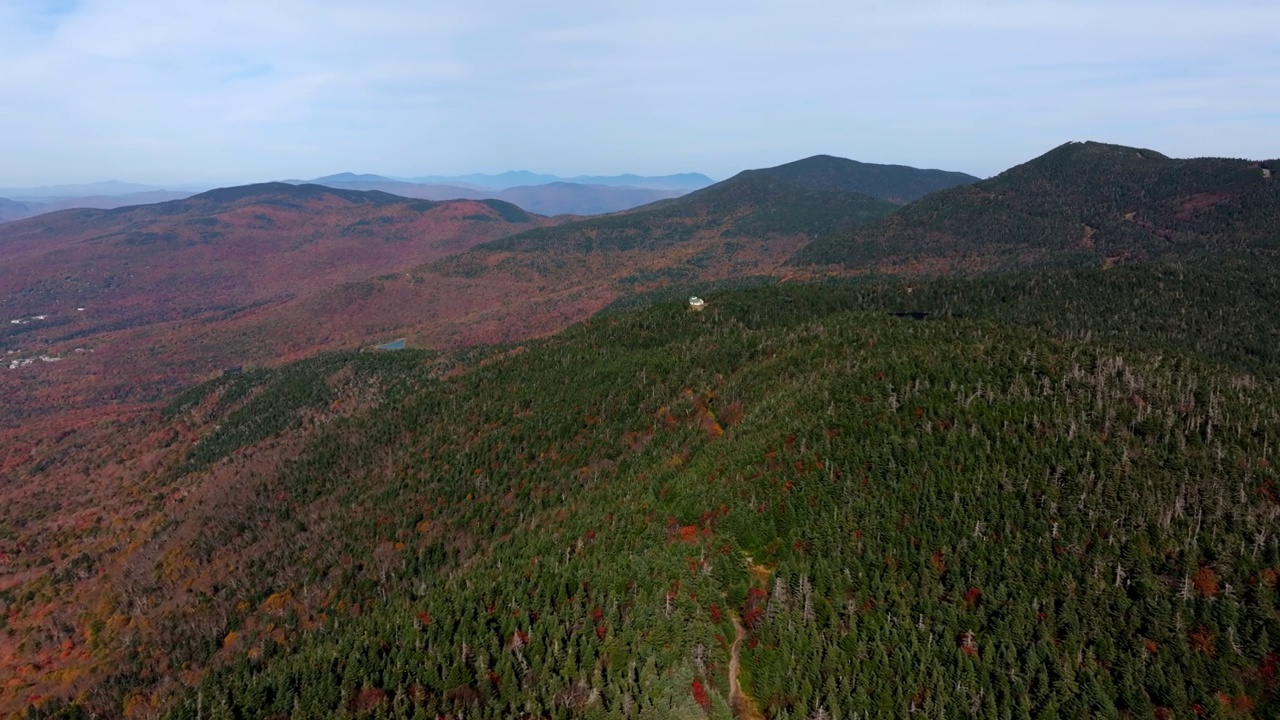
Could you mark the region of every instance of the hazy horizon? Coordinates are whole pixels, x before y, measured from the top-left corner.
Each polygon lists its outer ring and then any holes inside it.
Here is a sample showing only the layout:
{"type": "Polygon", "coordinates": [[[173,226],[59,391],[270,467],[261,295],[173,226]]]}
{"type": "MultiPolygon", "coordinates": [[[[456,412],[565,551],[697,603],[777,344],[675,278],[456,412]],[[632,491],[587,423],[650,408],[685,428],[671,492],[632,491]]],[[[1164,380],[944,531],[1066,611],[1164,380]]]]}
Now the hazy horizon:
{"type": "Polygon", "coordinates": [[[356,5],[332,1],[159,3],[155,0],[55,0],[41,4],[0,0],[0,133],[8,146],[0,187],[27,187],[113,180],[166,187],[230,185],[349,172],[408,177],[528,170],[562,176],[701,172],[716,179],[817,154],[989,176],[1070,140],[1093,140],[1146,147],[1177,157],[1216,155],[1268,159],[1280,156],[1279,6],[1259,0],[1140,2],[1007,2],[922,0],[907,8],[890,2],[654,2],[624,9],[573,0],[548,10],[504,0],[439,10],[404,0],[384,0],[356,5]]]}

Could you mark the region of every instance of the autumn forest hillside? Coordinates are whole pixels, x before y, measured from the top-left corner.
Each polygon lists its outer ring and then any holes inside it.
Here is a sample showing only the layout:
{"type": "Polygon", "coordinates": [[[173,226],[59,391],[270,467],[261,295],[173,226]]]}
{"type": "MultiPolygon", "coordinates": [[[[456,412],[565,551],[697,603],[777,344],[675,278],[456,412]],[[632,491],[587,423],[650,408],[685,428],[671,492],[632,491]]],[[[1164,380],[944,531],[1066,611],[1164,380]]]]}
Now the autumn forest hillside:
{"type": "Polygon", "coordinates": [[[1274,330],[1257,315],[1280,291],[1259,257],[1226,270],[1198,265],[1042,272],[982,279],[771,287],[718,295],[701,314],[674,303],[593,320],[544,341],[443,355],[418,352],[335,355],[219,380],[184,394],[134,432],[158,438],[127,507],[134,522],[122,527],[92,505],[75,512],[81,531],[51,576],[38,570],[59,540],[52,517],[11,506],[3,522],[16,531],[5,550],[45,579],[6,592],[7,632],[58,663],[88,668],[22,691],[79,697],[85,709],[185,717],[516,717],[730,717],[730,656],[740,631],[739,702],[770,717],[942,715],[1063,717],[1213,713],[1264,718],[1273,711],[1280,497],[1274,477],[1278,359],[1264,348],[1274,330]],[[1223,317],[1210,299],[1243,308],[1223,317]],[[1146,304],[1169,312],[1147,324],[1146,304]]]}
{"type": "MultiPolygon", "coordinates": [[[[977,184],[937,189],[904,206],[835,184],[832,158],[748,173],[680,198],[600,219],[543,219],[498,202],[429,203],[328,188],[259,187],[188,199],[167,237],[137,214],[102,236],[97,215],[60,215],[63,230],[2,235],[11,257],[62,259],[88,251],[86,269],[128,261],[115,286],[25,281],[3,299],[15,309],[37,294],[126,309],[151,297],[141,282],[174,282],[174,302],[205,302],[214,285],[183,294],[179,254],[230,263],[228,249],[255,253],[249,278],[293,278],[295,296],[62,339],[98,343],[87,357],[10,370],[0,493],[0,713],[39,718],[870,718],[1276,717],[1280,650],[1280,324],[1272,162],[1173,159],[1135,148],[1075,143],[977,184]],[[367,247],[387,269],[349,279],[339,261],[308,282],[303,234],[335,258],[367,247]],[[166,362],[166,382],[143,394],[95,357],[166,362]],[[369,339],[394,332],[407,337],[409,350],[372,352],[369,339]],[[252,224],[260,214],[298,230],[275,236],[252,224]],[[122,386],[58,406],[60,392],[122,386]],[[222,367],[233,347],[252,349],[255,362],[222,367]],[[1094,229],[1087,249],[1062,234],[1080,224],[1094,229]],[[694,290],[707,301],[700,313],[685,302],[694,290]]],[[[16,324],[0,339],[35,348],[49,328],[16,324]]]]}

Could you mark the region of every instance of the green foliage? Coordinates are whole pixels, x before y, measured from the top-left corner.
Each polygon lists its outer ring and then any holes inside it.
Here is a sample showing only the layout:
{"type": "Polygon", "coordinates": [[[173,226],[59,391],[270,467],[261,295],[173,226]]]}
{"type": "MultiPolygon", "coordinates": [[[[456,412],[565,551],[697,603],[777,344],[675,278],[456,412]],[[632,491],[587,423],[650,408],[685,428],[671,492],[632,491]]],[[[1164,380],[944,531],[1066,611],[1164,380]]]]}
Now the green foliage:
{"type": "Polygon", "coordinates": [[[855,716],[1149,716],[1162,707],[1179,717],[1219,705],[1218,692],[1274,712],[1264,672],[1280,632],[1273,570],[1279,567],[1275,452],[1280,429],[1280,389],[1271,357],[1213,352],[1214,339],[1237,334],[1236,349],[1267,341],[1273,322],[1218,313],[1230,297],[1250,308],[1271,303],[1274,284],[1217,287],[1228,272],[1175,267],[1107,272],[1076,271],[905,286],[892,280],[834,287],[776,286],[714,295],[704,313],[689,313],[680,301],[598,318],[545,341],[461,360],[442,378],[439,363],[411,354],[333,356],[269,376],[262,390],[239,389],[236,377],[178,403],[185,409],[228,396],[226,426],[252,422],[243,398],[279,395],[282,406],[313,407],[316,381],[340,366],[387,389],[369,411],[317,428],[300,459],[251,486],[237,533],[217,542],[210,563],[237,556],[244,535],[263,551],[224,592],[228,600],[289,592],[312,597],[323,627],[281,646],[248,611],[232,612],[228,628],[244,632],[241,648],[173,708],[169,717],[437,717],[703,717],[690,689],[695,679],[709,691],[712,717],[727,717],[728,612],[739,612],[751,630],[742,650],[747,687],[768,717],[855,716]],[[1147,302],[1166,309],[1152,324],[1136,316],[1147,302]]]}
{"type": "Polygon", "coordinates": [[[979,181],[979,178],[964,173],[935,170],[925,170],[899,165],[886,165],[866,163],[825,155],[819,155],[771,168],[755,171],[786,181],[819,190],[854,192],[898,203],[909,203],[929,193],[979,181]]]}
{"type": "Polygon", "coordinates": [[[400,368],[419,360],[418,352],[405,350],[394,353],[344,353],[324,355],[314,359],[271,369],[261,369],[228,376],[185,392],[166,407],[162,415],[172,420],[203,405],[209,405],[204,410],[226,419],[190,453],[179,472],[188,473],[202,469],[234,452],[289,429],[300,427],[306,419],[306,411],[321,411],[334,399],[329,379],[340,370],[355,370],[375,376],[384,371],[400,368]]]}
{"type": "Polygon", "coordinates": [[[478,201],[479,203],[487,206],[497,211],[502,220],[512,223],[521,223],[532,222],[534,217],[530,214],[514,204],[504,201],[492,199],[478,201]]]}
{"type": "Polygon", "coordinates": [[[1198,253],[1274,246],[1280,236],[1280,182],[1264,177],[1262,166],[1256,162],[1210,158],[1175,161],[1152,151],[1095,143],[1070,143],[988,180],[926,196],[872,226],[817,241],[799,251],[789,262],[796,265],[836,265],[862,267],[935,261],[925,271],[1007,269],[1059,263],[1100,265],[1104,258],[1134,260],[1189,257],[1198,253]]]}
{"type": "Polygon", "coordinates": [[[855,193],[815,190],[750,171],[675,200],[665,201],[631,211],[526,231],[477,246],[478,251],[512,251],[530,253],[553,251],[586,253],[657,249],[677,244],[709,229],[724,228],[726,236],[763,237],[772,234],[803,234],[814,236],[863,225],[885,216],[896,207],[891,203],[855,193]]]}

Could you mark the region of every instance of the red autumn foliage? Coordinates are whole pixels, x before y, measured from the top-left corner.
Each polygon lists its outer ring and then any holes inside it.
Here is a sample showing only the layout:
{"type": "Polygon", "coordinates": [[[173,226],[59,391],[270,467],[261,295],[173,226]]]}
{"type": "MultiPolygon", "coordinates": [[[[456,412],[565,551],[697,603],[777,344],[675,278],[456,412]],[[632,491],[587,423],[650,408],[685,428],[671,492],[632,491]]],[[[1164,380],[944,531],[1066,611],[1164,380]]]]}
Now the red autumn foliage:
{"type": "Polygon", "coordinates": [[[1243,695],[1234,698],[1221,691],[1216,694],[1216,698],[1224,710],[1229,712],[1233,710],[1247,717],[1250,712],[1254,709],[1254,703],[1250,697],[1243,695]]]}
{"type": "Polygon", "coordinates": [[[724,426],[729,427],[738,424],[744,415],[742,401],[735,401],[722,408],[719,414],[719,419],[724,426]]]}
{"type": "Polygon", "coordinates": [[[365,688],[358,693],[352,701],[352,710],[358,713],[372,713],[382,705],[387,702],[388,697],[386,692],[377,688],[365,688]]]}
{"type": "Polygon", "coordinates": [[[719,624],[722,620],[722,612],[718,605],[714,604],[710,606],[709,611],[712,622],[719,624]]]}
{"type": "Polygon", "coordinates": [[[931,557],[931,562],[934,569],[938,574],[943,574],[946,570],[946,566],[941,551],[935,551],[931,557]]]}
{"type": "Polygon", "coordinates": [[[676,580],[666,594],[664,598],[668,601],[673,601],[677,599],[679,594],[680,582],[676,580]]]}
{"type": "Polygon", "coordinates": [[[1280,579],[1280,572],[1274,569],[1268,568],[1260,571],[1258,578],[1266,587],[1276,588],[1280,579]]]}
{"type": "Polygon", "coordinates": [[[970,587],[966,592],[964,596],[964,602],[966,606],[971,608],[976,606],[980,599],[981,595],[980,589],[975,587],[970,587]]]}
{"type": "Polygon", "coordinates": [[[701,415],[699,422],[700,427],[709,438],[714,439],[721,437],[724,433],[723,429],[714,416],[708,412],[701,415]]]}
{"type": "Polygon", "coordinates": [[[1277,489],[1274,481],[1267,478],[1259,489],[1260,494],[1270,501],[1280,504],[1280,493],[1277,489]]]}
{"type": "Polygon", "coordinates": [[[1211,657],[1216,656],[1215,637],[1205,626],[1201,625],[1198,629],[1191,633],[1190,638],[1192,649],[1211,657]]]}
{"type": "Polygon", "coordinates": [[[1194,575],[1192,579],[1192,583],[1195,589],[1196,593],[1202,597],[1213,598],[1218,596],[1220,588],[1220,582],[1218,577],[1212,568],[1206,566],[1199,569],[1194,575]]]}
{"type": "Polygon", "coordinates": [[[705,712],[710,712],[710,698],[703,685],[700,678],[694,678],[691,690],[695,701],[705,712]]]}
{"type": "Polygon", "coordinates": [[[765,591],[760,588],[750,588],[743,608],[742,617],[744,625],[750,629],[755,629],[759,624],[762,619],[765,606],[767,602],[767,597],[765,591]]]}
{"type": "Polygon", "coordinates": [[[1258,670],[1261,681],[1268,697],[1274,693],[1277,674],[1277,666],[1280,665],[1280,653],[1270,653],[1264,659],[1258,670]]]}
{"type": "Polygon", "coordinates": [[[597,638],[602,641],[604,640],[607,634],[607,629],[605,625],[601,624],[596,626],[595,631],[597,638]]]}

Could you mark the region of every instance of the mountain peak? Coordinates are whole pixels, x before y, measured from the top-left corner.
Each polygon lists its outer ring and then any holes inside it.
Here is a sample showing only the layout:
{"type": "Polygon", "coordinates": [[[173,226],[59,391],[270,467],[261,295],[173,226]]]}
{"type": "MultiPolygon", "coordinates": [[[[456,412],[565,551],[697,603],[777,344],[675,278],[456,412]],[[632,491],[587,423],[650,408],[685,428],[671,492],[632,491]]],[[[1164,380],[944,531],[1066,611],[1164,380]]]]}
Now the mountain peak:
{"type": "Polygon", "coordinates": [[[286,199],[298,201],[316,200],[328,197],[336,197],[354,204],[373,202],[377,203],[404,202],[405,198],[379,191],[364,191],[341,189],[315,184],[303,184],[297,185],[281,182],[267,182],[212,190],[193,196],[190,200],[199,202],[222,203],[228,204],[257,199],[286,199]]]}
{"type": "Polygon", "coordinates": [[[362,174],[347,172],[343,172],[314,179],[308,182],[314,184],[322,184],[338,182],[363,182],[367,183],[382,182],[398,182],[392,178],[379,175],[366,173],[362,174]]]}
{"type": "Polygon", "coordinates": [[[753,171],[813,189],[859,193],[901,204],[909,202],[934,191],[977,182],[979,178],[963,173],[929,169],[920,169],[899,165],[885,165],[861,162],[830,155],[820,154],[774,167],[753,171]]]}
{"type": "Polygon", "coordinates": [[[1151,150],[1097,142],[1070,142],[973,186],[944,191],[907,206],[874,226],[859,229],[844,238],[819,240],[795,254],[795,264],[865,266],[928,257],[935,267],[965,267],[967,271],[1018,268],[1047,263],[1113,263],[1125,259],[1185,257],[1208,248],[1251,248],[1273,243],[1274,223],[1280,195],[1256,162],[1218,158],[1174,159],[1151,150]]]}
{"type": "Polygon", "coordinates": [[[1027,164],[1032,164],[1055,161],[1094,161],[1106,159],[1116,161],[1166,161],[1172,159],[1167,156],[1153,150],[1094,141],[1069,141],[1032,160],[1027,164]]]}

